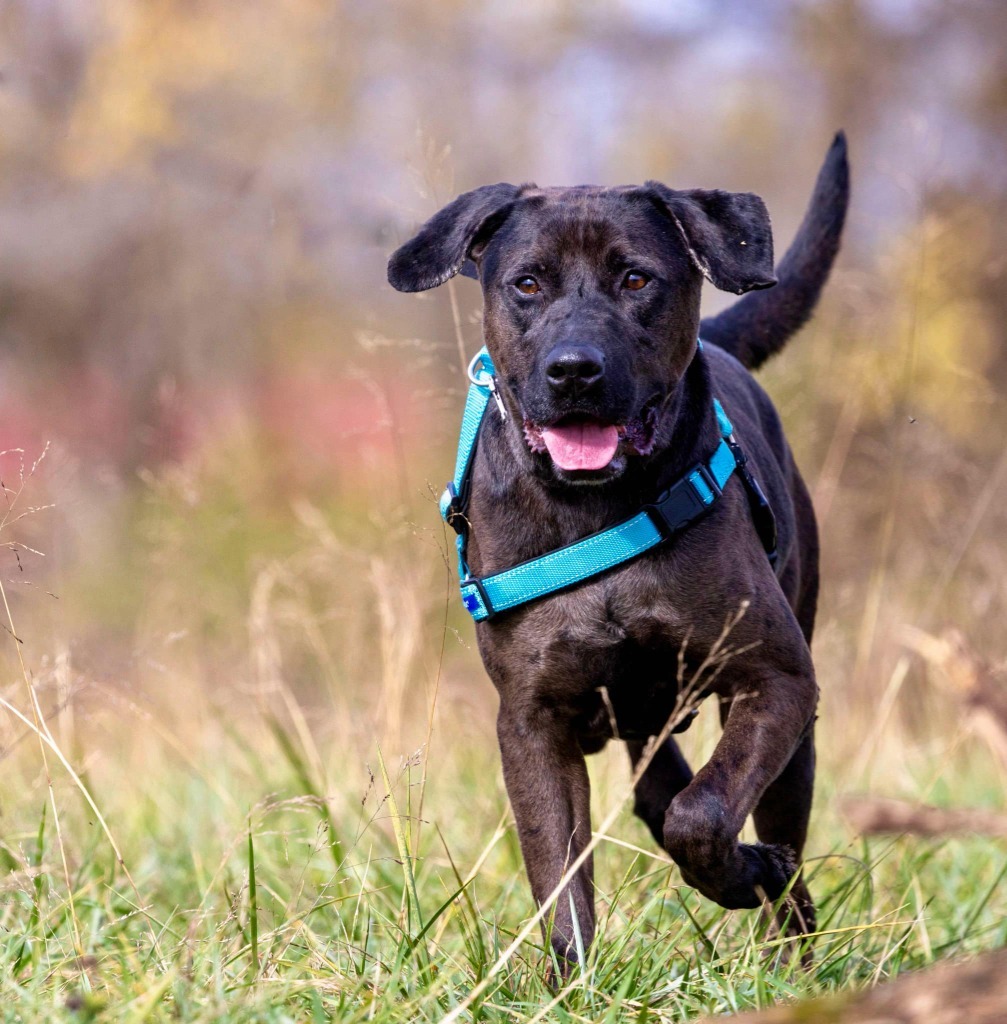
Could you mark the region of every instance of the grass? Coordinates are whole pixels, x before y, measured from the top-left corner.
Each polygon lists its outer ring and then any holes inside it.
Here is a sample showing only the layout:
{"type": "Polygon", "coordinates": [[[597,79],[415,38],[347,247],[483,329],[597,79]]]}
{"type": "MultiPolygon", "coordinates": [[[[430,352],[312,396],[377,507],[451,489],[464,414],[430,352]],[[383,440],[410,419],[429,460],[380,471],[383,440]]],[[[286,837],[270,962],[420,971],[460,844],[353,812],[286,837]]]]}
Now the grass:
{"type": "MultiPolygon", "coordinates": [[[[215,690],[179,652],[136,692],[92,681],[57,714],[40,715],[58,691],[59,667],[21,680],[40,712],[15,719],[4,749],[2,864],[8,873],[0,889],[0,1020],[146,1021],[679,1021],[863,986],[939,959],[1007,943],[1007,850],[984,839],[860,841],[848,836],[831,798],[848,785],[827,741],[809,868],[821,912],[816,962],[810,973],[782,961],[757,912],[726,913],[684,885],[625,803],[629,769],[614,748],[592,760],[596,822],[613,817],[597,848],[599,937],[580,972],[559,992],[546,985],[548,959],[538,927],[523,928],[533,913],[494,749],[490,684],[475,677],[473,652],[417,643],[407,661],[428,692],[400,701],[401,658],[380,631],[429,630],[401,597],[377,614],[375,670],[351,711],[337,681],[324,699],[296,695],[282,677],[293,621],[306,632],[325,604],[298,607],[278,592],[259,610],[253,656],[215,690]],[[40,755],[47,749],[51,788],[40,755]]],[[[1001,790],[991,761],[962,735],[916,742],[894,724],[881,748],[872,747],[872,768],[924,799],[949,795],[959,802],[996,802],[1001,790]],[[956,788],[942,795],[942,780],[953,772],[956,788]]],[[[686,741],[699,758],[717,738],[713,712],[705,708],[686,741]]]]}
{"type": "Polygon", "coordinates": [[[8,833],[0,854],[9,870],[0,908],[3,1019],[287,1021],[443,1021],[485,979],[485,991],[458,1019],[495,1021],[682,1020],[867,984],[945,956],[1007,942],[1006,851],[984,840],[851,842],[827,825],[814,844],[834,851],[811,861],[811,883],[822,907],[816,964],[810,973],[773,961],[774,945],[754,912],[727,914],[681,885],[673,868],[649,849],[640,828],[624,814],[599,850],[600,937],[580,974],[556,994],[542,980],[547,961],[537,928],[502,965],[498,959],[532,911],[492,752],[468,745],[437,760],[448,775],[429,785],[427,822],[414,817],[425,764],[416,756],[389,772],[375,749],[378,772],[359,797],[331,815],[323,791],[306,774],[292,733],[280,744],[240,734],[223,722],[214,742],[199,741],[187,766],[156,754],[144,779],[121,780],[117,826],[137,893],[89,814],[64,806],[63,842],[69,868],[68,888],[46,802],[39,803],[33,829],[8,833]]]}
{"type": "MultiPolygon", "coordinates": [[[[808,866],[821,926],[812,970],[791,967],[755,912],[726,913],[687,887],[630,812],[627,761],[615,745],[591,761],[596,843],[598,938],[570,983],[554,991],[502,783],[494,730],[495,700],[455,597],[453,571],[431,494],[412,508],[393,508],[365,490],[329,508],[298,498],[276,502],[262,451],[228,448],[147,479],[121,532],[108,523],[78,574],[48,575],[35,550],[60,547],[67,524],[39,528],[43,515],[16,520],[30,471],[10,490],[0,538],[16,546],[17,566],[1,575],[7,632],[0,640],[0,1013],[2,1021],[329,1021],[670,1022],[857,989],[938,960],[1007,944],[1007,849],[993,839],[862,840],[849,833],[836,798],[856,790],[961,806],[1003,805],[1004,779],[997,760],[898,638],[903,624],[976,623],[973,639],[997,644],[996,628],[975,635],[997,610],[1005,570],[989,476],[921,430],[902,432],[916,470],[897,487],[878,446],[851,444],[856,417],[840,404],[830,417],[808,413],[796,381],[825,381],[835,347],[826,334],[768,377],[785,415],[815,426],[795,435],[803,465],[821,466],[816,494],[829,521],[824,594],[814,652],[822,691],[820,768],[808,866]]],[[[713,709],[705,708],[683,742],[691,762],[702,763],[719,734],[713,709]]],[[[398,475],[413,482],[438,479],[446,460],[434,451],[431,463],[404,461],[398,475]]]]}

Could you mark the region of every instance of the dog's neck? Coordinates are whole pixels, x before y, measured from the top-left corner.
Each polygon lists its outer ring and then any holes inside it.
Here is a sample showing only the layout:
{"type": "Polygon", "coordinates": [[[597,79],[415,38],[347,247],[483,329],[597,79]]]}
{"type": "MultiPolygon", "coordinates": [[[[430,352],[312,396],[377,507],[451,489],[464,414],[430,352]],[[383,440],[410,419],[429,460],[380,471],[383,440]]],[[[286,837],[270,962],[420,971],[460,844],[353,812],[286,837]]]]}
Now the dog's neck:
{"type": "Polygon", "coordinates": [[[654,453],[630,469],[636,469],[642,477],[642,486],[646,493],[655,496],[665,490],[690,469],[697,461],[707,459],[716,447],[720,437],[713,406],[714,395],[708,360],[698,347],[682,379],[674,389],[658,435],[658,442],[654,453]]]}
{"type": "Polygon", "coordinates": [[[708,459],[718,445],[719,433],[713,406],[713,392],[708,360],[700,349],[671,393],[659,430],[657,449],[649,456],[632,456],[625,472],[618,479],[595,485],[574,485],[553,479],[528,449],[519,424],[501,419],[493,407],[488,408],[480,435],[473,471],[473,488],[469,519],[472,527],[470,557],[474,572],[493,572],[607,528],[638,512],[700,461],[708,459]]]}

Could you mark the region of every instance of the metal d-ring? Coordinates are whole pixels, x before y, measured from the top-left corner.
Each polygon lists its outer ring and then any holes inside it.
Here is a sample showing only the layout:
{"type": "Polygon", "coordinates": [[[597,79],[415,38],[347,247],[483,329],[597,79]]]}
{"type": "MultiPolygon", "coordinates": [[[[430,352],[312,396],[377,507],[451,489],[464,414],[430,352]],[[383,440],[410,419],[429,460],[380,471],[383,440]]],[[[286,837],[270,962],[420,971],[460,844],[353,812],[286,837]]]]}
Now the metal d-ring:
{"type": "Polygon", "coordinates": [[[477,352],[468,365],[467,374],[469,381],[478,387],[489,387],[488,381],[492,378],[492,374],[484,369],[478,374],[476,369],[487,355],[485,348],[477,352]]]}

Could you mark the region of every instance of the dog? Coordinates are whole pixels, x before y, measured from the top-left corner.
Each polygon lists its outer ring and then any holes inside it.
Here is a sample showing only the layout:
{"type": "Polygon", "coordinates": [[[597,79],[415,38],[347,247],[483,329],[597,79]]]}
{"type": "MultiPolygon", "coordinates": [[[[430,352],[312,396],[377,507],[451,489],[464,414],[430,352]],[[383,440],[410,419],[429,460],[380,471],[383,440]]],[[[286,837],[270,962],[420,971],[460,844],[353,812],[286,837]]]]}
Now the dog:
{"type": "Polygon", "coordinates": [[[813,506],[769,397],[750,375],[810,317],[838,250],[850,192],[846,141],[840,132],[827,154],[803,223],[785,257],[774,270],[772,230],[764,202],[752,193],[674,189],[653,180],[641,186],[548,188],[500,183],[464,193],[436,214],[388,260],[389,283],[405,293],[435,288],[459,272],[479,277],[484,299],[484,336],[499,413],[490,405],[480,424],[462,507],[466,565],[477,580],[575,544],[653,508],[656,496],[728,442],[737,462],[714,502],[641,555],[497,614],[469,595],[485,614],[475,627],[481,656],[499,695],[498,735],[504,774],[533,895],[541,906],[581,860],[558,894],[548,935],[564,974],[594,937],[593,879],[587,755],[620,738],[635,768],[634,809],[689,884],[726,909],[776,905],[780,927],[795,938],[816,931],[815,907],[800,870],[812,803],[818,690],[810,650],[817,603],[819,545],[813,506]],[[693,775],[667,725],[682,714],[685,684],[699,675],[697,698],[718,697],[723,733],[709,761],[693,775]],[[703,280],[745,298],[700,324],[700,297],[703,280]],[[739,844],[740,830],[752,814],[759,842],[739,844]],[[728,436],[714,399],[734,428],[728,436]]]}

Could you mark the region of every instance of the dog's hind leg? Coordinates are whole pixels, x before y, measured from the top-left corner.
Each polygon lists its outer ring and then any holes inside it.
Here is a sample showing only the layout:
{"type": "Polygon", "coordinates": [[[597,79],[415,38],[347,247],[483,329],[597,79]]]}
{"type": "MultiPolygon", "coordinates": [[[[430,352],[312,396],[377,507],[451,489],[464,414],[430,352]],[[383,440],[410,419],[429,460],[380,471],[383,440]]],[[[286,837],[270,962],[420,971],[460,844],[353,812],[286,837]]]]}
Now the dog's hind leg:
{"type": "MultiPolygon", "coordinates": [[[[788,764],[774,782],[767,787],[752,814],[759,840],[764,843],[789,847],[800,864],[807,835],[812,802],[815,767],[815,746],[812,726],[797,748],[788,764]]],[[[801,872],[794,881],[790,891],[790,897],[780,908],[777,915],[780,926],[788,934],[805,934],[816,930],[816,917],[815,908],[801,872]]]]}
{"type": "MultiPolygon", "coordinates": [[[[634,813],[646,824],[660,847],[665,848],[663,835],[665,818],[672,799],[692,781],[693,773],[673,737],[668,737],[656,751],[634,788],[634,813]]],[[[627,740],[626,744],[634,774],[646,749],[645,741],[627,740]]]]}

